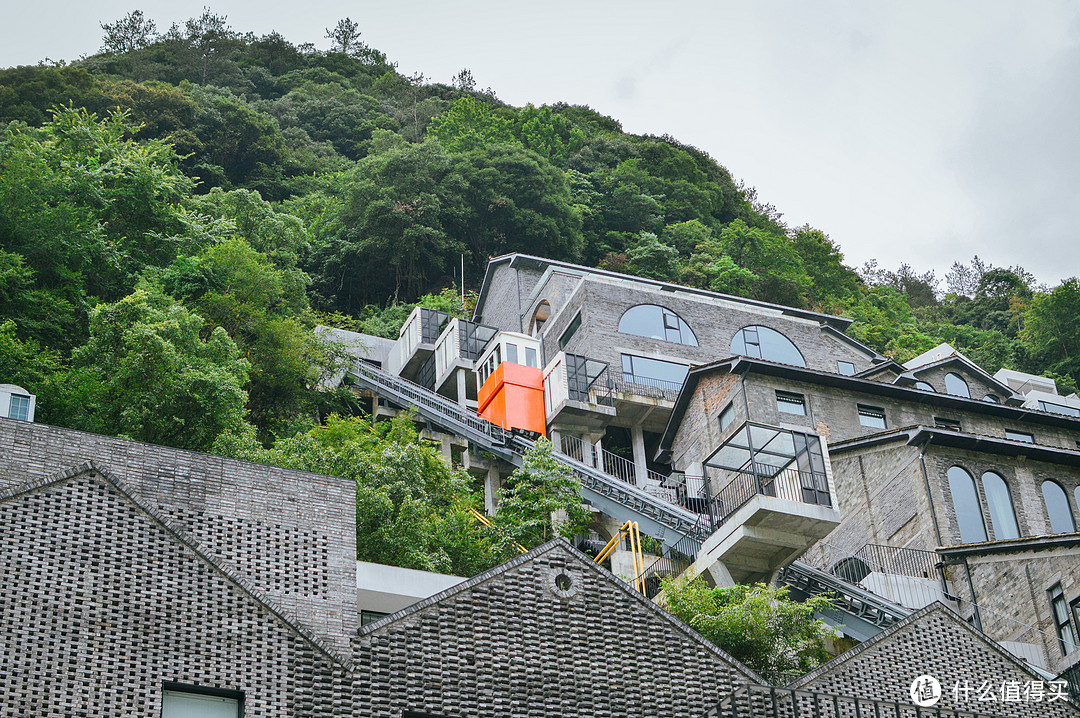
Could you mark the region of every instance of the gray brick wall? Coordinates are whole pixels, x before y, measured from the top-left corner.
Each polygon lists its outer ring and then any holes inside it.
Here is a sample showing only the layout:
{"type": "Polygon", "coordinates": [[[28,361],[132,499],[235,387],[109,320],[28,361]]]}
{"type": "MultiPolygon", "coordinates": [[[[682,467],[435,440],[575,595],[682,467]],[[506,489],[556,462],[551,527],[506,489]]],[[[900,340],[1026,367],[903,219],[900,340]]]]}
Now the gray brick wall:
{"type": "Polygon", "coordinates": [[[936,708],[966,711],[1019,718],[1047,718],[1078,715],[1078,711],[1069,704],[1059,701],[1052,703],[981,703],[976,700],[955,700],[951,688],[958,682],[968,681],[976,690],[984,680],[1000,686],[1005,681],[1027,682],[1040,679],[1036,675],[1024,669],[1002,650],[979,637],[954,614],[937,605],[916,614],[912,618],[849,652],[795,684],[803,688],[882,701],[895,701],[910,707],[909,689],[916,676],[931,675],[938,679],[946,691],[936,708]]]}
{"type": "Polygon", "coordinates": [[[494,268],[488,286],[484,304],[477,316],[477,322],[508,331],[527,331],[527,326],[522,326],[520,318],[525,308],[526,301],[543,272],[533,267],[524,267],[511,268],[508,262],[502,262],[494,268]]]}
{"type": "Polygon", "coordinates": [[[357,679],[354,700],[359,715],[400,716],[404,709],[461,717],[516,716],[614,717],[631,715],[703,717],[718,699],[737,685],[753,681],[715,648],[680,625],[655,606],[628,591],[564,543],[551,544],[536,557],[521,559],[511,568],[434,603],[421,602],[419,609],[400,619],[366,628],[356,642],[357,679]],[[566,573],[573,582],[568,592],[558,592],[553,579],[557,573],[566,573]]]}
{"type": "MultiPolygon", "coordinates": [[[[620,281],[590,276],[585,283],[581,300],[586,308],[574,351],[608,363],[621,373],[621,354],[627,353],[697,365],[730,356],[732,338],[739,329],[751,325],[768,326],[784,334],[799,348],[810,368],[837,374],[836,359],[852,361],[858,370],[869,367],[869,360],[846,344],[823,332],[817,322],[786,316],[766,310],[758,310],[735,303],[663,291],[633,284],[631,280],[620,281]],[[627,309],[640,304],[654,304],[666,307],[680,316],[693,329],[698,341],[696,347],[618,332],[619,321],[627,309]]],[[[545,328],[545,334],[557,342],[558,334],[573,315],[569,310],[562,322],[545,328]]]]}
{"type": "MultiPolygon", "coordinates": [[[[1001,639],[1033,644],[1045,652],[1051,670],[1056,673],[1080,661],[1080,649],[1064,654],[1056,637],[1048,591],[1056,584],[1061,584],[1067,602],[1080,601],[1080,545],[1046,549],[1013,551],[1006,553],[988,553],[967,557],[966,566],[955,566],[950,569],[961,597],[972,600],[971,589],[974,588],[974,600],[980,607],[980,618],[986,633],[1001,639]],[[969,572],[971,583],[969,587],[965,577],[969,572]],[[1035,627],[1036,631],[1027,630],[1027,626],[1035,627]]],[[[1072,631],[1080,629],[1071,616],[1072,631]]]]}
{"type": "Polygon", "coordinates": [[[0,418],[0,490],[56,473],[88,460],[97,462],[130,484],[149,502],[219,558],[232,564],[259,588],[317,632],[344,646],[357,624],[355,581],[355,489],[351,481],[43,425],[0,418]]]}
{"type": "Polygon", "coordinates": [[[945,374],[953,373],[962,377],[966,381],[972,399],[981,400],[988,394],[994,394],[1000,401],[1004,401],[1007,397],[1002,395],[1002,391],[987,384],[983,378],[957,364],[951,364],[914,372],[917,378],[933,386],[938,393],[946,394],[945,374]]]}
{"type": "Polygon", "coordinates": [[[350,709],[348,663],[309,639],[192,550],[96,472],[87,471],[0,502],[0,677],[0,716],[159,716],[164,681],[243,691],[247,716],[326,716],[337,706],[350,709]]]}

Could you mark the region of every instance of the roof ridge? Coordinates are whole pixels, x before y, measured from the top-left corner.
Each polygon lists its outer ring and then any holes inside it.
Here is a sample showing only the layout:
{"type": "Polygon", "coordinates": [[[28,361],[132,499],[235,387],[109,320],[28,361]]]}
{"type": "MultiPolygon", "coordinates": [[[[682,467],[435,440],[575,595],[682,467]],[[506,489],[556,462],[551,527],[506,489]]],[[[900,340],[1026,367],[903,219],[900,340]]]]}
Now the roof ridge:
{"type": "Polygon", "coordinates": [[[705,649],[723,660],[750,680],[763,685],[768,684],[758,673],[704,637],[655,603],[632,589],[629,585],[570,544],[568,540],[560,536],[553,539],[485,572],[367,625],[358,629],[357,638],[365,637],[457,594],[462,593],[535,559],[559,547],[572,558],[631,598],[705,649]]]}
{"type": "Polygon", "coordinates": [[[172,538],[180,543],[227,580],[248,595],[291,629],[313,644],[332,661],[350,671],[354,668],[351,660],[338,654],[335,648],[327,645],[324,640],[259,589],[251,584],[235,567],[210,553],[165,515],[146,502],[134,488],[100,464],[92,460],[87,460],[68,469],[26,482],[18,487],[0,492],[0,504],[48,486],[54,485],[83,475],[102,480],[163,528],[172,538]]]}

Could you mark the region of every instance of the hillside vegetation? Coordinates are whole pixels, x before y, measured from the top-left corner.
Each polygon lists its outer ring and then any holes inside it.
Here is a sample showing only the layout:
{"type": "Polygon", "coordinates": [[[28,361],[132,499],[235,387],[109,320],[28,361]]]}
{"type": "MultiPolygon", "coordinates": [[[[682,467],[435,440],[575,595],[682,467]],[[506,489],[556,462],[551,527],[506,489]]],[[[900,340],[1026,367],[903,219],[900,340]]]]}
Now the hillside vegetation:
{"type": "Polygon", "coordinates": [[[477,288],[489,257],[516,250],[855,318],[850,334],[901,361],[945,339],[991,371],[1005,365],[1056,377],[1069,387],[1080,377],[1080,288],[1074,277],[1053,288],[1037,286],[1025,270],[958,262],[943,282],[909,268],[853,270],[823,230],[785,226],[781,215],[706,153],[671,138],[623,133],[618,121],[582,105],[511,107],[476,85],[467,69],[445,84],[419,75],[404,77],[384,54],[364,44],[356,25],[345,19],[328,32],[329,52],[273,34],[260,37],[236,31],[210,11],[161,33],[140,12],[104,25],[103,51],[75,62],[0,69],[0,378],[39,394],[39,421],[193,449],[248,453],[295,445],[333,415],[359,412],[349,392],[319,388],[339,357],[310,331],[319,322],[392,337],[415,302],[466,313],[453,287],[477,288]]]}

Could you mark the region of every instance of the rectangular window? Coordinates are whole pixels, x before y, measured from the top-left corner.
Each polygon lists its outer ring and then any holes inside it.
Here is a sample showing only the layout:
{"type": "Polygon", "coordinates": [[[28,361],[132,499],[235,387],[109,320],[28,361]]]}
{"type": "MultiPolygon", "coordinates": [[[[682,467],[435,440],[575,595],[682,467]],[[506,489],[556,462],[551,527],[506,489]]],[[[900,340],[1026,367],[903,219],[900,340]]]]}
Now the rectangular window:
{"type": "Polygon", "coordinates": [[[855,373],[855,365],[851,362],[838,360],[837,363],[839,374],[846,376],[853,376],[855,373]]]}
{"type": "Polygon", "coordinates": [[[12,394],[10,398],[8,418],[27,421],[29,417],[30,397],[28,396],[12,394]]]}
{"type": "Polygon", "coordinates": [[[719,420],[721,432],[725,431],[733,422],[735,417],[735,412],[733,403],[729,403],[721,413],[719,416],[719,420]]]}
{"type": "Polygon", "coordinates": [[[581,313],[578,312],[567,327],[560,337],[559,342],[560,349],[565,349],[581,325],[581,313]]]}
{"type": "Polygon", "coordinates": [[[362,610],[360,615],[361,621],[361,626],[366,626],[388,615],[390,613],[366,610],[362,610]]]}
{"type": "Polygon", "coordinates": [[[682,364],[632,355],[622,354],[623,380],[632,383],[676,390],[680,389],[688,373],[689,366],[682,364]]]}
{"type": "Polygon", "coordinates": [[[1065,598],[1060,583],[1053,586],[1049,591],[1049,595],[1054,626],[1058,637],[1060,650],[1064,656],[1076,650],[1077,646],[1065,598]]]}
{"type": "Polygon", "coordinates": [[[783,413],[805,416],[806,414],[805,398],[802,394],[780,391],[776,391],[776,395],[778,410],[783,413]]]}
{"type": "Polygon", "coordinates": [[[884,429],[887,428],[886,421],[885,412],[883,408],[859,404],[857,406],[860,423],[867,427],[884,429]]]}
{"type": "Polygon", "coordinates": [[[243,697],[239,692],[196,687],[181,686],[167,683],[162,695],[162,718],[238,718],[242,715],[243,697]]]}
{"type": "Polygon", "coordinates": [[[529,347],[525,347],[525,364],[530,367],[539,368],[536,349],[529,347]]]}
{"type": "Polygon", "coordinates": [[[518,349],[517,345],[510,343],[505,344],[506,350],[506,360],[511,363],[518,363],[518,349]]]}
{"type": "Polygon", "coordinates": [[[1069,406],[1040,400],[1038,403],[1041,410],[1052,413],[1075,417],[1080,417],[1080,409],[1069,406]]]}
{"type": "Polygon", "coordinates": [[[957,420],[941,417],[934,417],[935,427],[959,432],[962,431],[962,424],[957,420]]]}
{"type": "Polygon", "coordinates": [[[1005,438],[1010,440],[1028,443],[1034,443],[1033,435],[1029,433],[1005,429],[1005,438]]]}

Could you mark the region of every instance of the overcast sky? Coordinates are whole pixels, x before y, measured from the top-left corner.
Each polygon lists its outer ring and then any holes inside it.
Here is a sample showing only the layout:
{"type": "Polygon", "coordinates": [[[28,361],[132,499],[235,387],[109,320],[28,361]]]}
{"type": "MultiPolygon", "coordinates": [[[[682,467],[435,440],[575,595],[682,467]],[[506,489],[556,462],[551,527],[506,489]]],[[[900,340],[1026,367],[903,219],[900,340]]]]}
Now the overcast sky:
{"type": "MultiPolygon", "coordinates": [[[[1080,2],[1050,1],[823,2],[818,0],[665,2],[398,0],[359,2],[222,0],[211,4],[236,29],[261,34],[276,29],[290,40],[328,47],[324,29],[346,15],[359,22],[363,41],[383,51],[407,74],[417,71],[445,83],[463,66],[510,104],[565,102],[588,105],[621,121],[627,132],[667,134],[703,149],[779,209],[788,225],[811,224],[837,241],[853,267],[873,258],[892,269],[904,261],[942,276],[954,260],[968,261],[975,254],[997,265],[1021,264],[1049,284],[1080,273],[1075,215],[1080,200],[1080,2]]],[[[0,34],[0,66],[35,63],[44,58],[71,60],[100,47],[100,24],[141,8],[161,29],[199,13],[204,2],[57,1],[6,3],[0,34]]]]}

